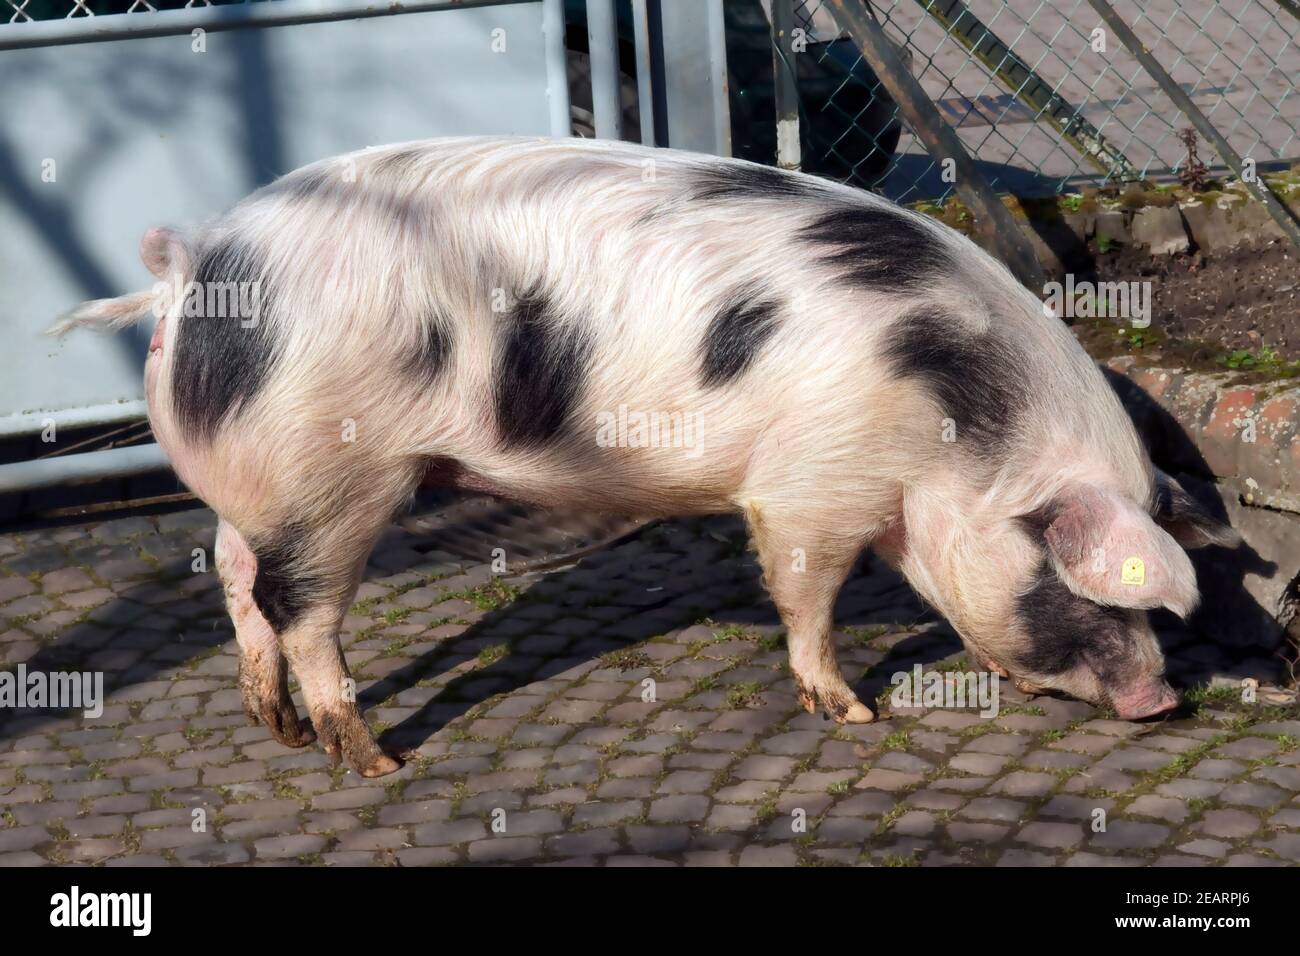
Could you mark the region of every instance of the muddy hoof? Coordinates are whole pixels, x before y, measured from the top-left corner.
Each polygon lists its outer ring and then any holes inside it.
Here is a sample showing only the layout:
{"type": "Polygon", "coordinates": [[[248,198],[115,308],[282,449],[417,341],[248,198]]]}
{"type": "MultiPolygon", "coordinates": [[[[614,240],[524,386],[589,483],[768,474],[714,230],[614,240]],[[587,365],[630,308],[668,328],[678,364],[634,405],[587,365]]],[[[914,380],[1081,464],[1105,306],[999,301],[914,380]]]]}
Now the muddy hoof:
{"type": "Polygon", "coordinates": [[[810,714],[815,713],[819,705],[823,708],[828,718],[838,723],[865,723],[873,721],[876,715],[868,706],[860,702],[846,684],[837,687],[829,683],[819,687],[815,682],[800,680],[796,675],[795,684],[800,704],[810,714]]]}
{"type": "Polygon", "coordinates": [[[836,717],[832,715],[838,723],[868,723],[873,721],[877,715],[866,705],[858,701],[849,707],[842,716],[836,717]]]}
{"type": "Polygon", "coordinates": [[[267,708],[260,714],[261,722],[266,725],[275,740],[287,747],[296,749],[309,745],[317,739],[312,729],[301,721],[291,701],[285,701],[283,705],[267,708]]]}
{"type": "Polygon", "coordinates": [[[300,748],[314,742],[317,737],[310,728],[302,722],[291,699],[286,695],[273,694],[269,696],[262,696],[245,686],[243,690],[243,709],[251,723],[265,725],[275,740],[289,748],[300,748]]]}
{"type": "Polygon", "coordinates": [[[1014,685],[1020,692],[1034,696],[1040,696],[1048,693],[1047,689],[1041,687],[1021,678],[1014,678],[1014,685]]]}
{"type": "Polygon", "coordinates": [[[386,754],[381,754],[377,760],[369,766],[358,771],[363,777],[370,778],[383,776],[399,770],[404,765],[402,761],[386,754]]]}
{"type": "Polygon", "coordinates": [[[402,762],[383,752],[376,742],[358,709],[354,706],[338,711],[327,711],[313,715],[316,732],[324,749],[336,767],[343,759],[356,772],[365,777],[378,777],[394,772],[402,766],[402,762]]]}

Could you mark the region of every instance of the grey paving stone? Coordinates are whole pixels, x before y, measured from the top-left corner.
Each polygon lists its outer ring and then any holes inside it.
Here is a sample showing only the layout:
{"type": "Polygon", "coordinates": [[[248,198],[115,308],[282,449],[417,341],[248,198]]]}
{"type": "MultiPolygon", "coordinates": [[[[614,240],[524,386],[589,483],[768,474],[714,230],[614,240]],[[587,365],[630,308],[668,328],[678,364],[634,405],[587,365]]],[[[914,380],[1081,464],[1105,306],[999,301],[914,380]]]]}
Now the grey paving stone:
{"type": "Polygon", "coordinates": [[[1134,816],[1156,818],[1170,823],[1177,824],[1183,822],[1188,816],[1189,811],[1185,802],[1174,798],[1146,794],[1131,803],[1126,809],[1126,813],[1134,816]]]}
{"type": "Polygon", "coordinates": [[[542,852],[542,842],[538,837],[518,836],[502,836],[470,843],[467,849],[467,855],[470,862],[483,863],[524,860],[540,856],[542,852]]]}
{"type": "Polygon", "coordinates": [[[1231,845],[1216,840],[1198,839],[1182,844],[1178,848],[1181,852],[1216,859],[1220,859],[1227,855],[1231,845]]]}
{"type": "Polygon", "coordinates": [[[418,845],[451,845],[469,842],[487,837],[487,831],[482,822],[475,819],[457,819],[459,820],[434,822],[415,827],[412,831],[412,842],[418,845]]]}
{"type": "Polygon", "coordinates": [[[1217,795],[1220,801],[1227,804],[1260,808],[1268,808],[1276,805],[1287,799],[1289,794],[1285,791],[1271,785],[1248,782],[1242,782],[1227,786],[1217,795]]]}
{"type": "Polygon", "coordinates": [[[651,855],[676,853],[687,848],[691,841],[691,830],[684,826],[636,826],[627,826],[625,830],[629,846],[637,853],[651,855]]]}
{"type": "Polygon", "coordinates": [[[574,826],[589,827],[601,827],[626,822],[640,818],[645,811],[643,802],[634,800],[591,803],[575,807],[572,817],[574,826]]]}
{"type": "Polygon", "coordinates": [[[792,866],[797,864],[798,860],[797,852],[790,846],[781,845],[777,846],[748,846],[741,852],[737,863],[741,866],[756,866],[763,867],[792,866]]]}
{"type": "Polygon", "coordinates": [[[948,835],[954,842],[962,844],[991,844],[1001,842],[1011,830],[1009,826],[987,823],[976,823],[961,821],[952,821],[947,823],[945,828],[948,835]]]}
{"type": "Polygon", "coordinates": [[[1240,775],[1247,769],[1246,765],[1236,761],[1212,759],[1206,759],[1199,762],[1190,772],[1190,776],[1197,779],[1218,780],[1228,780],[1240,775]]]}
{"type": "Polygon", "coordinates": [[[607,827],[578,832],[564,833],[547,838],[544,845],[547,853],[558,856],[607,855],[619,851],[618,831],[607,827]]]}
{"type": "Polygon", "coordinates": [[[1126,849],[1142,849],[1160,846],[1167,840],[1170,834],[1170,829],[1164,825],[1111,818],[1107,822],[1106,832],[1092,834],[1089,841],[1090,845],[1097,848],[1125,850],[1126,849]]]}
{"type": "Polygon", "coordinates": [[[865,774],[855,786],[860,789],[875,789],[893,792],[906,790],[916,786],[924,781],[924,775],[915,773],[907,773],[885,769],[872,769],[865,774]]]}
{"type": "MultiPolygon", "coordinates": [[[[1035,713],[1004,713],[991,723],[969,712],[915,711],[866,725],[840,727],[797,710],[784,647],[757,643],[781,632],[759,590],[753,557],[725,558],[699,522],[666,522],[661,542],[642,537],[545,576],[511,578],[528,596],[490,614],[445,594],[488,581],[486,565],[412,546],[437,528],[438,512],[405,516],[376,549],[355,607],[343,624],[345,652],[372,697],[366,716],[396,726],[416,755],[393,777],[374,782],[333,769],[318,745],[291,752],[244,718],[237,682],[238,653],[215,575],[188,575],[194,527],[210,548],[214,516],[200,512],[63,527],[28,539],[0,533],[0,564],[24,559],[41,582],[0,575],[0,616],[18,606],[40,614],[22,628],[0,628],[0,654],[31,656],[51,638],[81,667],[108,669],[119,680],[102,718],[0,721],[0,864],[27,865],[55,860],[108,865],[454,865],[459,864],[766,865],[887,863],[1105,866],[1278,865],[1300,855],[1300,752],[1284,750],[1274,735],[1300,736],[1300,720],[1241,727],[1227,708],[1150,725],[1098,719],[1093,707],[1074,701],[1027,697],[1003,681],[1003,705],[1031,704],[1035,713]],[[703,612],[748,626],[748,640],[692,623],[703,612]],[[1172,762],[1218,736],[1229,737],[1187,771],[1172,762]],[[728,691],[749,680],[763,688],[758,698],[734,708],[728,691]],[[215,628],[221,645],[176,641],[176,633],[215,628]],[[478,653],[502,643],[510,653],[485,669],[478,653]],[[658,701],[640,702],[641,679],[656,678],[658,701]],[[208,832],[189,827],[195,807],[208,812],[208,832]],[[1097,809],[1109,812],[1107,835],[1091,830],[1097,809]],[[903,746],[881,746],[901,730],[903,746]],[[450,613],[470,623],[439,624],[450,613]]],[[[892,646],[939,660],[955,646],[946,634],[904,631],[922,612],[897,576],[873,564],[869,575],[853,575],[840,601],[850,614],[901,626],[864,645],[837,633],[845,676],[885,667],[892,646]]],[[[1174,631],[1169,660],[1199,645],[1174,631]]]]}
{"type": "Polygon", "coordinates": [[[1230,809],[1208,810],[1196,825],[1196,829],[1211,836],[1226,839],[1239,839],[1251,836],[1259,829],[1261,824],[1259,818],[1245,811],[1230,809]]]}
{"type": "Polygon", "coordinates": [[[709,806],[709,798],[702,795],[682,795],[657,798],[651,801],[648,817],[653,822],[702,822],[707,815],[709,806]]]}
{"type": "Polygon", "coordinates": [[[972,800],[958,812],[958,816],[974,820],[981,820],[997,822],[1016,822],[1022,819],[1026,812],[1027,805],[1019,801],[996,797],[983,797],[972,800]]]}
{"type": "Polygon", "coordinates": [[[1037,797],[1045,795],[1058,787],[1059,780],[1053,775],[1024,771],[1015,771],[1001,778],[994,786],[992,792],[1015,797],[1037,797]]]}
{"type": "Polygon", "coordinates": [[[1046,822],[1036,822],[1025,825],[1016,835],[1015,841],[1048,849],[1067,849],[1075,847],[1084,840],[1084,827],[1078,824],[1046,822]]]}
{"type": "Polygon", "coordinates": [[[1049,867],[1057,865],[1056,857],[1042,853],[1020,849],[1007,849],[999,856],[995,865],[999,867],[1049,867]]]}
{"type": "Polygon", "coordinates": [[[667,774],[659,785],[657,792],[663,794],[700,794],[711,788],[714,774],[706,771],[677,771],[667,774]]]}

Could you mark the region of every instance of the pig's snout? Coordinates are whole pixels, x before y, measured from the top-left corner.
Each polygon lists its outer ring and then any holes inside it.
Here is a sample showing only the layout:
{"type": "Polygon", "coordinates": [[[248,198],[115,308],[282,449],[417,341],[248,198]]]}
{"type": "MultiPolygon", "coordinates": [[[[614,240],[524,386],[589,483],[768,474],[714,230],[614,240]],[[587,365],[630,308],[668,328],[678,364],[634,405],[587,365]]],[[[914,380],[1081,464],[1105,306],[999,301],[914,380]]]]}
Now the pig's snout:
{"type": "Polygon", "coordinates": [[[1119,717],[1124,720],[1136,720],[1165,713],[1177,707],[1180,697],[1164,680],[1158,679],[1122,693],[1112,694],[1112,702],[1119,717]]]}

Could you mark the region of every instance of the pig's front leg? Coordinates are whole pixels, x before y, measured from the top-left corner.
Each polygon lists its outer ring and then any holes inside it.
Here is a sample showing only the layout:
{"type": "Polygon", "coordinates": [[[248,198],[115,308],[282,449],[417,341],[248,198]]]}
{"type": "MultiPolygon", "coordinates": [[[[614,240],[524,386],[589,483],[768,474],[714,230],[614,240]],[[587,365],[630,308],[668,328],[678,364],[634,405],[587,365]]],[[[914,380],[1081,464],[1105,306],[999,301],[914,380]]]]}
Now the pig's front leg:
{"type": "Polygon", "coordinates": [[[811,515],[781,515],[754,502],[746,507],[746,515],[763,570],[763,580],[786,628],[790,665],[800,702],[810,714],[820,705],[831,718],[841,723],[863,723],[873,721],[875,713],[859,700],[840,673],[833,642],[833,606],[838,593],[862,548],[856,543],[832,540],[819,535],[811,515]]]}
{"type": "Polygon", "coordinates": [[[254,555],[236,529],[224,520],[218,523],[215,552],[216,566],[224,588],[227,607],[232,619],[240,649],[239,684],[244,710],[251,721],[264,723],[274,738],[285,746],[302,747],[316,738],[300,721],[288,690],[288,667],[272,628],[255,603],[253,592],[257,563],[254,555]]]}

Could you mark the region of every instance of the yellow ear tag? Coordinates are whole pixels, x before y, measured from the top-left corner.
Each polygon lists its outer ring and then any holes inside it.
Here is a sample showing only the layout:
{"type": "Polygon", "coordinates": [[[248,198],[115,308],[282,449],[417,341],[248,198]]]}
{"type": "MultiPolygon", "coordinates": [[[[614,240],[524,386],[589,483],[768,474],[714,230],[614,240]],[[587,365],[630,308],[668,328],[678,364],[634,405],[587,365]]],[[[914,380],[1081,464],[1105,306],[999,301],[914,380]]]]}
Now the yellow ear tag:
{"type": "Polygon", "coordinates": [[[1124,560],[1121,570],[1121,581],[1123,585],[1140,586],[1145,584],[1145,565],[1141,558],[1134,556],[1124,560]]]}

